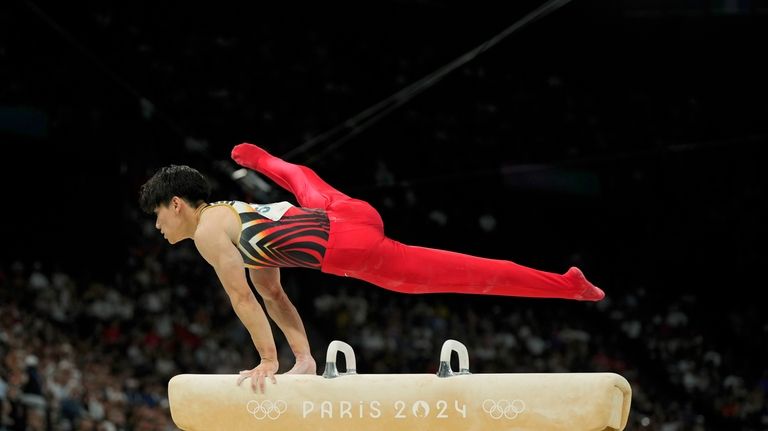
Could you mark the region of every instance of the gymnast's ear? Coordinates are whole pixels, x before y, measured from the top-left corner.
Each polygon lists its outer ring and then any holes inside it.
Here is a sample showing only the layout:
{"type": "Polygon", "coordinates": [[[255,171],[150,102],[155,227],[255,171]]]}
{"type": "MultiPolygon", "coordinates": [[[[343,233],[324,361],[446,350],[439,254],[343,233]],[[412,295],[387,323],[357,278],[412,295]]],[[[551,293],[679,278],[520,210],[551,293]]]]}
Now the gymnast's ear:
{"type": "Polygon", "coordinates": [[[176,213],[179,213],[182,209],[186,203],[184,199],[178,196],[173,196],[169,202],[168,207],[176,213]]]}

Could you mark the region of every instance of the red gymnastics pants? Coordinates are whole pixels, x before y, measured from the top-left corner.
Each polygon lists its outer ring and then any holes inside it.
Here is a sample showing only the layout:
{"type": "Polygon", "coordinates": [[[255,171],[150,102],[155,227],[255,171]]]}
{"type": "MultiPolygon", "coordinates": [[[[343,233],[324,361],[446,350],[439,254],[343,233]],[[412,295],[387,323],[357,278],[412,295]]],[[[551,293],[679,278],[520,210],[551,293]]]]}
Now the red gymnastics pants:
{"type": "Polygon", "coordinates": [[[348,196],[330,186],[307,167],[286,162],[251,144],[244,143],[234,147],[232,157],[239,165],[260,172],[293,194],[301,207],[325,209],[330,222],[330,231],[327,248],[321,268],[322,272],[360,279],[389,290],[407,293],[456,293],[569,299],[597,301],[604,297],[603,291],[589,283],[578,268],[572,267],[564,275],[532,269],[509,261],[483,258],[442,250],[406,245],[385,236],[381,216],[369,203],[348,196]]]}

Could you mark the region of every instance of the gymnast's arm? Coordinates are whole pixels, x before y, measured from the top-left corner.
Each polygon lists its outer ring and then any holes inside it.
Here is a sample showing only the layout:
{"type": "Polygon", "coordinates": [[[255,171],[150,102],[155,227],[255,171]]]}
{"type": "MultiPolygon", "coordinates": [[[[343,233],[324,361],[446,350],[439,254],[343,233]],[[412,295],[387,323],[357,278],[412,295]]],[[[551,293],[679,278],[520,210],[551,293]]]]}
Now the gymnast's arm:
{"type": "Polygon", "coordinates": [[[276,348],[271,329],[261,304],[257,300],[250,289],[245,278],[244,263],[242,257],[222,228],[212,223],[200,222],[194,236],[195,245],[204,259],[213,266],[217,275],[230,299],[233,309],[250,334],[253,342],[261,358],[261,363],[253,369],[242,373],[238,385],[246,378],[250,377],[253,390],[260,389],[263,393],[265,377],[276,383],[274,375],[279,367],[276,348]]]}

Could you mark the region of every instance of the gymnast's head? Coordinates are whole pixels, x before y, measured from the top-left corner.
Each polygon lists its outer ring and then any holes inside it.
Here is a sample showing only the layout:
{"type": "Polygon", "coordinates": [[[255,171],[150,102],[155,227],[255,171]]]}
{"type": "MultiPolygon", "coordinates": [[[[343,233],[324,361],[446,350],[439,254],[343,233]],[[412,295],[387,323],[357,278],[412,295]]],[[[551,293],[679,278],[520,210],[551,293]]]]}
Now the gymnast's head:
{"type": "Polygon", "coordinates": [[[160,168],[140,189],[139,203],[142,210],[148,214],[156,214],[156,226],[170,243],[175,243],[190,236],[190,217],[209,200],[211,187],[206,178],[198,171],[186,165],[171,165],[160,168]]]}

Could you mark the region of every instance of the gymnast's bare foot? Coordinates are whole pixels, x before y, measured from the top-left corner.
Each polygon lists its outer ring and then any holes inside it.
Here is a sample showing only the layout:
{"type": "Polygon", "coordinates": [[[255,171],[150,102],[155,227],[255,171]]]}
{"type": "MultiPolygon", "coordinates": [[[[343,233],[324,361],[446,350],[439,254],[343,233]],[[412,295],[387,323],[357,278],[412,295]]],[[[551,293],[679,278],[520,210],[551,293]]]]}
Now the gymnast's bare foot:
{"type": "Polygon", "coordinates": [[[286,372],[286,374],[310,374],[317,375],[317,369],[315,360],[310,356],[302,356],[296,358],[296,362],[292,369],[286,372]]]}
{"type": "Polygon", "coordinates": [[[565,277],[570,278],[573,282],[575,286],[579,287],[579,293],[575,294],[573,299],[591,301],[600,301],[605,297],[605,293],[599,288],[590,283],[583,274],[581,270],[576,267],[572,267],[566,272],[565,277]]]}

